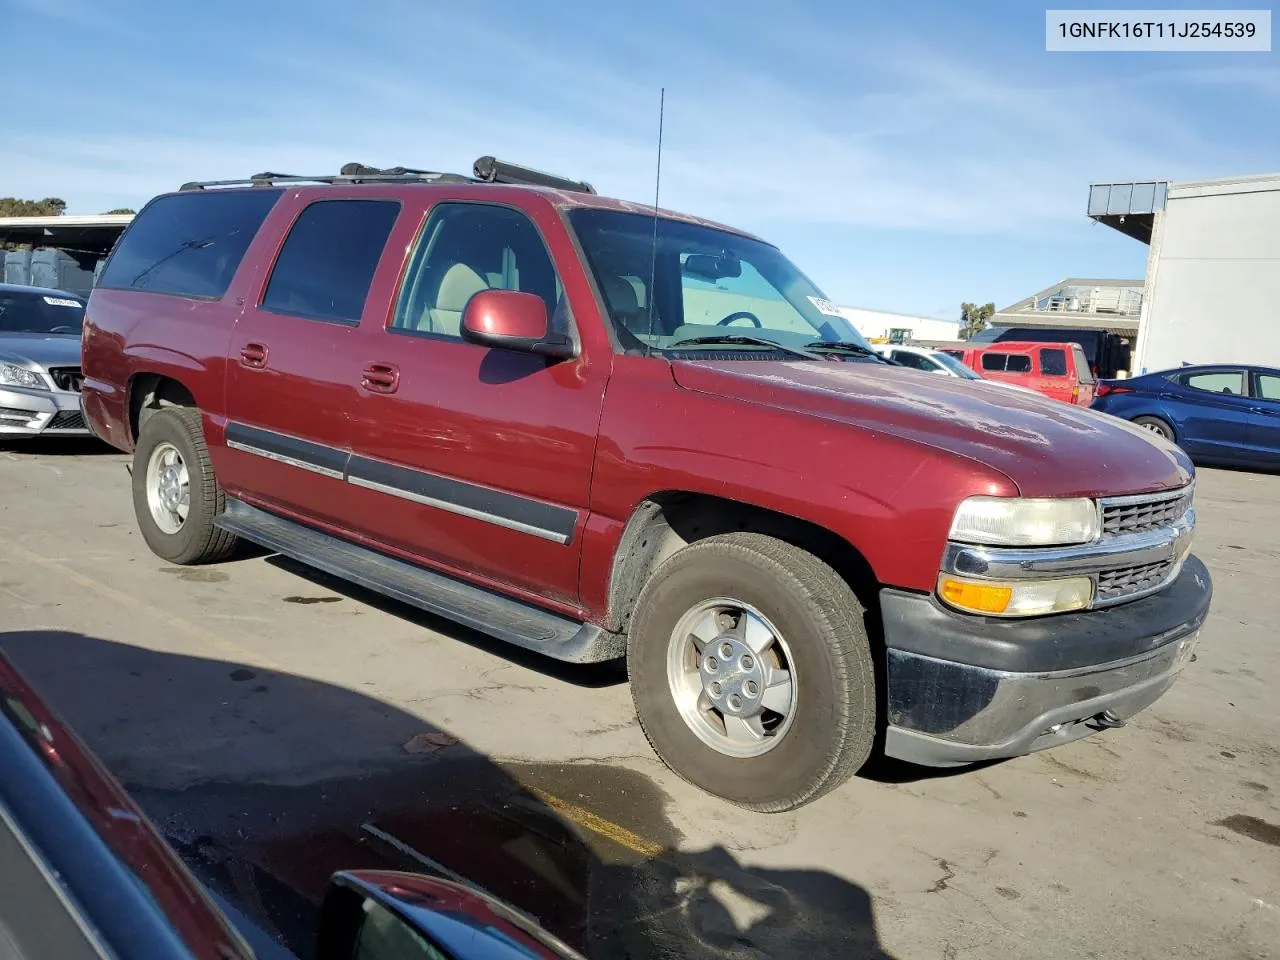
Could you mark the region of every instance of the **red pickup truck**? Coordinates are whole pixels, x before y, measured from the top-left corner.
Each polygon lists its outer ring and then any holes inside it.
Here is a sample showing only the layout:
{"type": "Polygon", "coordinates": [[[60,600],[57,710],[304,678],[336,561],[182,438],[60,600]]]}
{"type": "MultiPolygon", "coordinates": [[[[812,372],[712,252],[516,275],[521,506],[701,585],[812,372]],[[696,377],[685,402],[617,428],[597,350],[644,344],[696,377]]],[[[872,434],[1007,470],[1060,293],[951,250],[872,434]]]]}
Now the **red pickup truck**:
{"type": "Polygon", "coordinates": [[[597,195],[591,186],[481,157],[469,176],[349,165],[341,175],[195,183],[151,200],[120,239],[91,297],[83,332],[84,411],[96,435],[134,456],[133,495],[140,530],[154,553],[178,565],[227,560],[239,536],[507,641],[570,662],[626,658],[638,719],[658,755],[682,777],[727,800],[765,812],[798,807],[859,770],[878,743],[891,756],[938,767],[1027,753],[1118,725],[1161,695],[1189,659],[1211,600],[1210,575],[1189,550],[1194,523],[1192,463],[1173,444],[1117,419],[988,384],[932,376],[883,361],[777,247],[730,227],[597,195]]]}

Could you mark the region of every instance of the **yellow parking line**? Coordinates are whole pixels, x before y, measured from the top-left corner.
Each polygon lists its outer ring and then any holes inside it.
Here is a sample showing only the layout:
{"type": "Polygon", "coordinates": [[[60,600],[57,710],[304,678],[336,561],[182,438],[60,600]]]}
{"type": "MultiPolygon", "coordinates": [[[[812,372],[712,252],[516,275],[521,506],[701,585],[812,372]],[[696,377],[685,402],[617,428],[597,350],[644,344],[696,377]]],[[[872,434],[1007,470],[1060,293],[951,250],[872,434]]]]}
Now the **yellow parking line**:
{"type": "Polygon", "coordinates": [[[8,542],[4,547],[20,556],[23,560],[59,574],[79,586],[133,610],[155,617],[171,627],[193,638],[220,650],[224,655],[241,662],[276,672],[285,672],[280,666],[224,638],[216,633],[132,595],[103,583],[60,562],[43,556],[16,543],[8,542]]]}
{"type": "Polygon", "coordinates": [[[658,857],[665,850],[664,845],[648,839],[618,824],[599,816],[585,808],[562,799],[541,789],[529,787],[529,791],[549,807],[570,821],[623,847],[650,858],[658,857]]]}

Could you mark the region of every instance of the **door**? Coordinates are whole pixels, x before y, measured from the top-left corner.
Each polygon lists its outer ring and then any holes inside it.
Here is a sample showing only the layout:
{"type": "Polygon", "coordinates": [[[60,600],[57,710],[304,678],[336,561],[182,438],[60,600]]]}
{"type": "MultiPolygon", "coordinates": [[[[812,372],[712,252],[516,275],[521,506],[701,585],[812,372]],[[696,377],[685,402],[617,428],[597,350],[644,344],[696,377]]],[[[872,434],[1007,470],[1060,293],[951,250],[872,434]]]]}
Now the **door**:
{"type": "Polygon", "coordinates": [[[349,374],[372,277],[401,205],[393,199],[321,199],[302,206],[272,264],[269,276],[236,323],[231,340],[227,379],[227,468],[222,473],[226,489],[251,501],[309,520],[346,528],[351,520],[343,474],[349,453],[351,415],[357,394],[349,374]]]}
{"type": "Polygon", "coordinates": [[[1247,445],[1249,424],[1253,402],[1250,397],[1246,372],[1243,368],[1220,368],[1178,374],[1173,377],[1174,391],[1166,398],[1180,446],[1192,455],[1238,457],[1247,445]]]}
{"type": "Polygon", "coordinates": [[[1253,371],[1252,403],[1247,436],[1249,446],[1265,461],[1280,463],[1280,373],[1253,371]]]}
{"type": "MultiPolygon", "coordinates": [[[[476,345],[460,339],[461,318],[469,297],[483,289],[508,289],[534,293],[544,299],[553,325],[575,336],[571,308],[541,232],[565,229],[551,213],[538,225],[523,211],[496,204],[444,201],[433,206],[418,236],[397,293],[380,322],[366,321],[360,347],[362,372],[391,369],[395,384],[362,382],[356,407],[350,479],[366,535],[396,551],[474,579],[576,607],[578,595],[578,564],[608,362],[592,364],[583,354],[565,361],[476,345]]],[[[595,307],[582,303],[580,314],[595,307]]]]}

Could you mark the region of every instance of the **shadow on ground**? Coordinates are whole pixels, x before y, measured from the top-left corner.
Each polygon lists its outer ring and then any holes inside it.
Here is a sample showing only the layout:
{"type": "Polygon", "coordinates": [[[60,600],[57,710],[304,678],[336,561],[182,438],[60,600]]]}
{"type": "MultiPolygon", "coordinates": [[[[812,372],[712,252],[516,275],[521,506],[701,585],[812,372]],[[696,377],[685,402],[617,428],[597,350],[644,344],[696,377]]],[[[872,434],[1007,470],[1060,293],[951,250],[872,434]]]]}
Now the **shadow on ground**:
{"type": "Polygon", "coordinates": [[[228,897],[300,957],[313,955],[313,931],[320,895],[331,872],[347,867],[408,869],[465,879],[529,912],[553,931],[594,958],[882,958],[870,895],[861,888],[822,870],[750,868],[718,844],[691,851],[666,818],[667,795],[637,771],[601,764],[495,763],[438,727],[360,692],[247,664],[161,652],[72,633],[41,631],[0,633],[0,647],[126,786],[199,876],[228,897]]]}
{"type": "Polygon", "coordinates": [[[280,554],[266,552],[265,562],[316,586],[458,641],[486,651],[511,662],[576,685],[595,688],[625,683],[627,679],[625,662],[621,660],[588,665],[567,663],[492,637],[329,574],[280,554]]]}

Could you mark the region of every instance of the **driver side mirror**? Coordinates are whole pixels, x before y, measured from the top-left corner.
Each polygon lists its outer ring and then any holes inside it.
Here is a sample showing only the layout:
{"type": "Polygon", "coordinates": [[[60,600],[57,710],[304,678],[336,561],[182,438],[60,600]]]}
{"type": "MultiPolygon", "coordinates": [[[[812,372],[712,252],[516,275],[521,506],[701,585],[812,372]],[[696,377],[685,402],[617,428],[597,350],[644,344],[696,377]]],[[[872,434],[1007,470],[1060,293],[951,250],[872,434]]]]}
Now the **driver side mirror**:
{"type": "Polygon", "coordinates": [[[473,295],[465,306],[461,322],[461,335],[464,340],[481,345],[541,355],[561,359],[572,357],[575,353],[574,345],[566,335],[550,331],[548,311],[544,299],[534,294],[508,290],[484,290],[473,295]]]}
{"type": "Polygon", "coordinates": [[[586,960],[581,955],[527,917],[488,895],[460,884],[418,874],[390,871],[346,871],[334,874],[324,897],[317,936],[316,960],[489,960],[508,956],[542,960],[586,960]]]}

